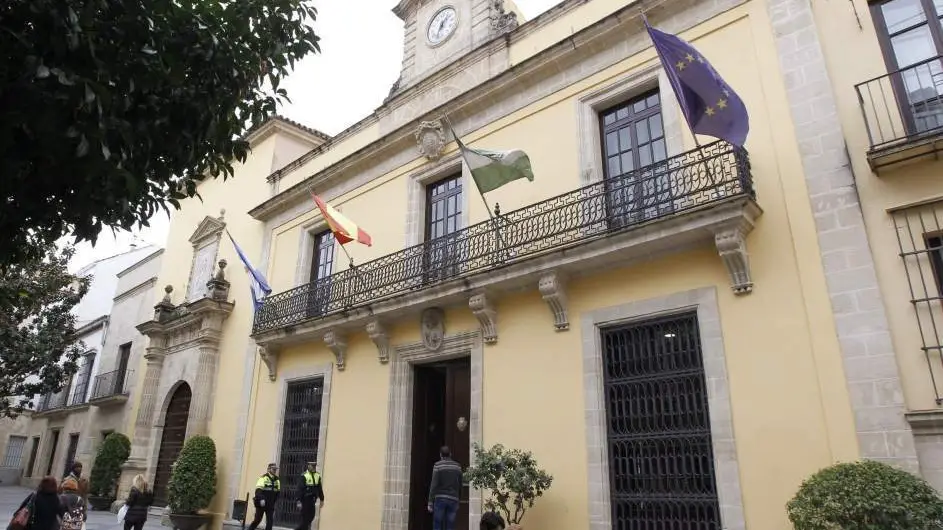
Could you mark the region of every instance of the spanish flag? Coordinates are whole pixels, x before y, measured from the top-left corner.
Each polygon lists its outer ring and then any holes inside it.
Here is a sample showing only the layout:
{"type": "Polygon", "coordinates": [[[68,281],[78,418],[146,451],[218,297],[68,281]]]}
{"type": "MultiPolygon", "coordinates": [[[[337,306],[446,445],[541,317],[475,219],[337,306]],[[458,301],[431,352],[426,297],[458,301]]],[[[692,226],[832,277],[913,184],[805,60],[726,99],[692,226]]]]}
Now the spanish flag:
{"type": "Polygon", "coordinates": [[[370,235],[361,229],[354,223],[325,202],[312,192],[311,194],[321,213],[325,219],[338,242],[343,245],[352,241],[356,241],[367,246],[372,246],[372,240],[370,235]]]}

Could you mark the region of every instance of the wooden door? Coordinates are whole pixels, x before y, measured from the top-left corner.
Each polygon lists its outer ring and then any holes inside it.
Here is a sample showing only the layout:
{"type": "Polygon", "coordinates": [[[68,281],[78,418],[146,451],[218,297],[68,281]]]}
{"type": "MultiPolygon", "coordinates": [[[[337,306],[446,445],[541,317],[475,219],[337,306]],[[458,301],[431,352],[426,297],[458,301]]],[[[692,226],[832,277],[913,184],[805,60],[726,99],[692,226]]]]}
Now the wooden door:
{"type": "MultiPolygon", "coordinates": [[[[463,362],[455,363],[448,366],[447,371],[446,400],[446,444],[451,448],[452,458],[461,464],[463,470],[467,470],[470,464],[470,364],[466,358],[463,362]]],[[[460,505],[456,523],[456,530],[469,530],[469,489],[467,485],[462,490],[460,505]]]]}
{"type": "MultiPolygon", "coordinates": [[[[443,444],[449,446],[453,458],[466,470],[469,464],[470,400],[470,366],[468,358],[434,365],[416,367],[415,375],[412,435],[410,503],[409,530],[432,530],[432,518],[427,509],[427,501],[433,466],[439,458],[439,450],[443,444]]],[[[456,523],[456,530],[468,530],[468,487],[462,491],[459,512],[456,523]]]]}
{"type": "Polygon", "coordinates": [[[172,467],[180,452],[185,440],[188,421],[190,403],[192,395],[190,387],[185,383],[179,386],[172,396],[166,413],[159,451],[155,478],[153,483],[154,505],[162,507],[167,503],[166,495],[172,467]]]}

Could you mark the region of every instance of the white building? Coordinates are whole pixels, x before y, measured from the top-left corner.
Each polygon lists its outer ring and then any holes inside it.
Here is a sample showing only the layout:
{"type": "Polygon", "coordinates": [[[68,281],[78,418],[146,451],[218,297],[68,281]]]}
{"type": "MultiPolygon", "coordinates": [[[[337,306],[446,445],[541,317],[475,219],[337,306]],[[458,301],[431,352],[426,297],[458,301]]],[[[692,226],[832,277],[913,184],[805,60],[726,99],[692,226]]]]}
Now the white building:
{"type": "MultiPolygon", "coordinates": [[[[26,429],[18,423],[16,431],[5,436],[0,426],[0,444],[6,442],[7,452],[18,449],[18,458],[9,458],[11,466],[16,465],[22,470],[21,484],[33,486],[45,475],[62,476],[73,461],[81,461],[90,472],[95,452],[105,435],[114,431],[125,431],[126,404],[134,383],[133,371],[128,368],[134,366],[143,354],[143,342],[134,325],[145,320],[152,310],[153,291],[163,251],[148,245],[97,261],[79,270],[76,275],[92,278],[88,292],[75,308],[77,336],[85,351],[79,361],[79,367],[60,392],[39,397],[26,429]]],[[[5,479],[0,469],[0,481],[5,479]]],[[[6,475],[19,476],[8,471],[6,475]]]]}

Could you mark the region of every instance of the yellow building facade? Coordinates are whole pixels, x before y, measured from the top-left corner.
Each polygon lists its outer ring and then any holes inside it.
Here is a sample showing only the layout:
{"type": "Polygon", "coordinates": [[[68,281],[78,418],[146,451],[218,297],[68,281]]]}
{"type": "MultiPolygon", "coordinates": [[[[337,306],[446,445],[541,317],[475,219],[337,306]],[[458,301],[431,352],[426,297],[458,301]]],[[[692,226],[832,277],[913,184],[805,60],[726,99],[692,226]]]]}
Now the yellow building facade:
{"type": "MultiPolygon", "coordinates": [[[[324,477],[326,501],[316,528],[415,530],[431,528],[424,497],[438,446],[448,444],[465,466],[475,443],[528,449],[555,482],[524,519],[525,528],[648,529],[670,521],[680,528],[788,529],[784,506],[805,476],[836,462],[872,457],[920,473],[943,488],[938,428],[941,342],[925,322],[937,322],[939,291],[910,292],[943,265],[935,228],[914,232],[914,219],[934,220],[940,162],[905,154],[934,154],[933,105],[902,104],[894,96],[907,79],[934,79],[932,61],[924,78],[895,74],[893,28],[919,3],[931,38],[939,37],[939,2],[894,0],[872,10],[864,1],[810,4],[802,0],[564,1],[526,22],[510,2],[478,0],[404,0],[393,10],[404,22],[403,72],[380,109],[333,138],[276,117],[249,136],[254,151],[232,179],[201,183],[202,201],[188,201],[173,218],[159,282],[172,288],[141,331],[151,337],[135,408],[134,447],[129,468],[162,482],[185,436],[205,432],[217,441],[221,479],[213,511],[230,515],[233,501],[245,498],[269,462],[276,462],[290,491],[305,462],[315,460],[324,477]],[[642,23],[643,11],[652,25],[690,41],[746,102],[752,128],[744,149],[692,136],[642,23]],[[450,127],[472,148],[525,150],[534,166],[535,182],[516,181],[487,195],[491,217],[457,151],[450,127]],[[313,191],[372,235],[373,246],[346,245],[350,262],[310,198],[313,191]],[[248,283],[226,229],[275,290],[254,312],[248,283]],[[893,75],[882,100],[861,97],[864,80],[893,75]],[[878,124],[897,127],[903,134],[877,141],[878,124]]],[[[481,493],[471,490],[464,501],[460,528],[473,528],[482,508],[481,493]]],[[[275,512],[278,526],[298,523],[288,494],[275,512]]]]}

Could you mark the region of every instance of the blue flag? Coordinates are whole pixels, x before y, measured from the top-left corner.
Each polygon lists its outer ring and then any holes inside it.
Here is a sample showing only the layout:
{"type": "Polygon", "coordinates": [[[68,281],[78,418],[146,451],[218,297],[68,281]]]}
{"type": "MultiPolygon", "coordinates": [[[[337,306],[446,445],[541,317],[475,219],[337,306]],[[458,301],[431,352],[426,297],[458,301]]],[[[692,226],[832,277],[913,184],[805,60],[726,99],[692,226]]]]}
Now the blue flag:
{"type": "Polygon", "coordinates": [[[645,19],[645,25],[677,98],[683,113],[692,133],[706,135],[725,140],[734,145],[742,147],[749,132],[749,117],[743,101],[721,77],[708,61],[692,46],[681,38],[652,28],[645,19]]]}
{"type": "Polygon", "coordinates": [[[263,298],[272,292],[263,274],[253,267],[239,246],[227,230],[227,234],[232,242],[236,251],[246,270],[250,277],[250,286],[253,302],[254,312],[261,308],[263,298]]]}

